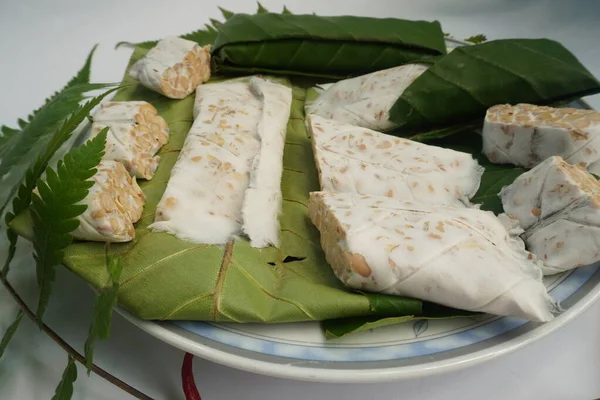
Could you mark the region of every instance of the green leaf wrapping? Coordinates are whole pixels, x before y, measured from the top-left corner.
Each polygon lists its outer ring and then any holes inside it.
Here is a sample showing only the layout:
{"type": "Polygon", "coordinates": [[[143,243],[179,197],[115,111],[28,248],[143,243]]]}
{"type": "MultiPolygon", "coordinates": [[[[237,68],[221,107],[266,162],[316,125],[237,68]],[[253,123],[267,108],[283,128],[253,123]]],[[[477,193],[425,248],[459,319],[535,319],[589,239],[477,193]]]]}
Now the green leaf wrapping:
{"type": "Polygon", "coordinates": [[[53,395],[52,400],[71,400],[73,393],[73,385],[77,378],[77,367],[73,358],[69,356],[67,365],[63,373],[61,380],[57,386],[54,396],[53,395]]]}
{"type": "Polygon", "coordinates": [[[65,248],[72,242],[71,232],[78,227],[79,223],[75,218],[84,212],[87,206],[79,204],[86,196],[93,183],[90,179],[97,172],[96,167],[104,154],[107,128],[97,136],[81,146],[70,151],[58,164],[55,170],[50,167],[46,169],[46,181],[38,180],[37,185],[38,194],[33,193],[30,213],[33,224],[33,243],[39,293],[37,309],[37,321],[40,325],[50,297],[52,286],[56,273],[55,269],[63,260],[65,248]]]}
{"type": "Polygon", "coordinates": [[[213,46],[213,64],[215,73],[237,74],[266,73],[331,78],[358,75],[417,61],[432,62],[447,51],[439,22],[413,21],[388,18],[382,19],[349,16],[337,17],[321,17],[313,15],[302,15],[262,13],[257,15],[236,14],[219,26],[217,36],[213,46]]]}
{"type": "Polygon", "coordinates": [[[559,43],[545,39],[508,39],[492,41],[472,46],[458,47],[418,77],[401,95],[390,111],[390,119],[406,130],[424,129],[434,127],[443,127],[465,123],[484,118],[486,110],[493,105],[507,103],[522,103],[549,104],[565,101],[600,92],[600,83],[573,55],[559,43]]]}
{"type": "Polygon", "coordinates": [[[4,353],[6,348],[19,327],[21,321],[24,314],[23,311],[20,310],[15,318],[15,319],[7,329],[2,338],[0,342],[0,360],[4,353]]]}
{"type": "MultiPolygon", "coordinates": [[[[154,219],[155,208],[165,189],[170,173],[192,123],[193,96],[180,100],[172,100],[137,85],[127,88],[117,94],[115,100],[144,100],[153,104],[170,126],[170,141],[159,152],[161,160],[153,180],[139,182],[147,198],[142,219],[136,225],[136,239],[131,242],[111,245],[109,253],[122,259],[123,270],[119,283],[119,303],[141,319],[264,322],[281,322],[315,320],[365,315],[389,315],[390,309],[399,314],[421,314],[422,301],[392,296],[366,295],[349,291],[339,282],[326,262],[320,243],[319,234],[307,216],[308,193],[319,188],[310,140],[303,121],[305,89],[294,87],[292,113],[288,126],[282,186],[284,200],[281,218],[281,248],[254,249],[243,239],[224,247],[200,245],[180,240],[170,234],[150,232],[147,227],[154,219]],[[373,296],[382,298],[386,307],[372,307],[373,296]],[[300,260],[288,257],[306,257],[300,260]]],[[[63,264],[98,288],[103,288],[109,277],[105,265],[105,249],[102,243],[74,242],[64,250],[63,264]]],[[[24,236],[31,235],[30,222],[23,213],[13,221],[12,227],[24,236]]],[[[143,56],[146,50],[139,48],[133,54],[131,63],[143,56]]],[[[126,76],[123,83],[128,84],[134,81],[126,76]]]]}
{"type": "Polygon", "coordinates": [[[123,268],[120,258],[116,257],[107,257],[106,262],[106,266],[109,277],[107,284],[100,292],[96,298],[94,308],[93,320],[89,330],[88,337],[85,343],[84,350],[86,361],[86,366],[89,375],[93,364],[94,347],[96,339],[107,340],[110,336],[110,331],[112,320],[112,315],[113,309],[117,303],[119,283],[120,276],[123,268]]]}

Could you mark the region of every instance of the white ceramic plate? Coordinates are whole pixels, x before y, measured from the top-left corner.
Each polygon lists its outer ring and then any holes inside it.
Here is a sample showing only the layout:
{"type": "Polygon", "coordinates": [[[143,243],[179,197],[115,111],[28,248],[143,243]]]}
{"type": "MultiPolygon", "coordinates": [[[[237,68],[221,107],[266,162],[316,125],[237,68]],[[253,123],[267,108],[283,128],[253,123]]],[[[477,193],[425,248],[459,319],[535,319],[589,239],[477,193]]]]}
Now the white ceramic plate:
{"type": "MultiPolygon", "coordinates": [[[[475,317],[413,322],[356,333],[337,340],[325,340],[320,324],[315,322],[276,324],[222,324],[187,321],[171,322],[142,321],[125,310],[118,309],[123,316],[148,333],[174,346],[203,358],[235,368],[272,376],[311,381],[334,382],[373,382],[420,377],[468,367],[514,351],[556,330],[580,314],[600,297],[600,265],[594,265],[546,278],[545,283],[552,297],[561,303],[564,312],[552,321],[544,324],[528,322],[520,319],[485,315],[475,317]]],[[[447,44],[451,47],[470,43],[449,39],[447,44]]],[[[582,108],[591,108],[584,102],[578,101],[568,106],[582,108]]]]}
{"type": "Polygon", "coordinates": [[[123,310],[118,311],[138,327],[169,344],[200,357],[235,368],[272,376],[303,380],[329,382],[375,382],[426,376],[475,365],[518,349],[556,330],[576,317],[600,297],[600,266],[593,265],[546,279],[551,295],[562,304],[565,311],[551,322],[543,324],[529,322],[515,318],[487,316],[407,323],[353,334],[338,340],[326,341],[318,323],[292,323],[271,325],[259,324],[223,324],[185,321],[177,322],[159,322],[143,321],[123,310]]]}

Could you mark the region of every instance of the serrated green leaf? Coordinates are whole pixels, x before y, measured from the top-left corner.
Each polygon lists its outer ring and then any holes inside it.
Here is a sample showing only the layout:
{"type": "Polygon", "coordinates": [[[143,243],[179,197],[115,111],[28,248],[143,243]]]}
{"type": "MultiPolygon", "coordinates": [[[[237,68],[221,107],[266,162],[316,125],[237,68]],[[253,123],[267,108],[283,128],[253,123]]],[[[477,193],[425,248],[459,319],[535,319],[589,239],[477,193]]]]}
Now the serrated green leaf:
{"type": "Polygon", "coordinates": [[[482,43],[486,41],[487,41],[487,37],[483,34],[478,34],[465,39],[463,40],[476,44],[482,43]]]}
{"type": "Polygon", "coordinates": [[[262,5],[258,0],[257,2],[257,14],[264,13],[268,13],[269,11],[263,6],[262,5]]]}
{"type": "Polygon", "coordinates": [[[88,141],[80,147],[71,150],[58,164],[55,172],[51,167],[46,168],[46,174],[49,178],[46,182],[38,180],[38,185],[39,194],[33,194],[30,210],[33,224],[33,235],[34,257],[36,261],[36,270],[39,288],[39,295],[37,309],[37,322],[41,325],[43,316],[50,297],[53,282],[55,278],[55,268],[62,262],[65,248],[73,241],[69,233],[78,226],[78,221],[74,220],[73,207],[83,212],[86,207],[75,205],[84,199],[90,186],[87,180],[94,174],[104,152],[107,129],[104,129],[98,136],[88,141]]]}
{"type": "Polygon", "coordinates": [[[282,14],[292,14],[292,12],[284,5],[283,7],[282,14]]]}
{"type": "Polygon", "coordinates": [[[120,258],[117,257],[107,256],[106,265],[109,281],[97,296],[95,301],[93,319],[84,348],[84,352],[86,360],[86,365],[89,376],[93,362],[94,347],[96,339],[106,340],[110,337],[110,333],[113,310],[117,303],[120,276],[123,268],[120,258]]]}
{"type": "MultiPolygon", "coordinates": [[[[18,240],[18,236],[12,229],[8,228],[6,234],[7,232],[7,236],[9,247],[5,261],[1,273],[3,277],[7,276],[9,271],[11,262],[14,257],[16,250],[16,245],[18,240]]],[[[14,215],[10,213],[7,213],[6,217],[10,217],[10,219],[5,219],[7,226],[11,222],[14,217],[14,215]]]]}
{"type": "Polygon", "coordinates": [[[77,378],[77,366],[75,365],[75,361],[70,355],[68,358],[68,363],[63,373],[62,378],[58,385],[52,398],[52,400],[71,400],[73,393],[73,385],[77,378]]]}
{"type": "Polygon", "coordinates": [[[5,352],[6,347],[7,347],[18,328],[24,314],[22,310],[19,310],[15,319],[7,329],[4,334],[0,343],[0,360],[5,352]]]}
{"type": "MultiPolygon", "coordinates": [[[[30,115],[29,115],[27,120],[18,119],[19,130],[12,129],[5,126],[2,127],[2,132],[4,136],[0,137],[0,157],[7,152],[10,147],[8,141],[10,136],[19,133],[35,118],[37,114],[51,103],[65,91],[68,89],[79,85],[88,84],[90,75],[92,58],[97,46],[94,46],[88,55],[82,68],[77,73],[60,91],[56,92],[45,101],[43,106],[37,109],[30,115]]],[[[58,114],[51,118],[47,117],[44,121],[48,124],[55,123],[59,121],[67,115],[58,114]]],[[[67,110],[73,106],[67,107],[67,110]]]]}
{"type": "Polygon", "coordinates": [[[226,20],[230,18],[234,15],[234,13],[225,9],[221,7],[218,7],[225,20],[226,20]]]}
{"type": "Polygon", "coordinates": [[[405,130],[418,130],[440,128],[482,120],[487,109],[493,105],[506,103],[513,104],[519,103],[550,104],[600,92],[600,83],[570,52],[557,42],[545,39],[507,39],[492,41],[476,45],[458,47],[424,72],[404,91],[390,111],[390,119],[405,130]]]}
{"type": "Polygon", "coordinates": [[[261,13],[256,15],[236,14],[219,27],[217,36],[213,45],[213,64],[217,73],[246,75],[259,72],[272,74],[335,78],[358,75],[413,62],[432,62],[447,52],[439,22],[411,21],[391,18],[383,19],[350,16],[336,17],[322,17],[311,15],[261,13]]]}
{"type": "MultiPolygon", "coordinates": [[[[80,125],[93,109],[107,96],[120,88],[118,87],[107,91],[87,102],[81,106],[77,105],[69,116],[51,138],[46,148],[33,164],[27,169],[23,182],[17,184],[10,190],[10,194],[0,209],[0,215],[2,214],[13,194],[17,192],[17,196],[12,200],[12,212],[6,215],[5,219],[6,225],[10,224],[14,216],[23,212],[28,208],[31,201],[32,192],[35,187],[36,183],[46,169],[51,159],[61,147],[66,142],[70,139],[75,129],[80,125]]],[[[9,241],[9,251],[4,264],[3,273],[8,271],[16,249],[17,237],[10,228],[6,230],[9,241]]],[[[71,81],[78,81],[90,78],[84,74],[81,76],[77,76],[71,81]]],[[[87,61],[91,63],[91,54],[87,61]]]]}

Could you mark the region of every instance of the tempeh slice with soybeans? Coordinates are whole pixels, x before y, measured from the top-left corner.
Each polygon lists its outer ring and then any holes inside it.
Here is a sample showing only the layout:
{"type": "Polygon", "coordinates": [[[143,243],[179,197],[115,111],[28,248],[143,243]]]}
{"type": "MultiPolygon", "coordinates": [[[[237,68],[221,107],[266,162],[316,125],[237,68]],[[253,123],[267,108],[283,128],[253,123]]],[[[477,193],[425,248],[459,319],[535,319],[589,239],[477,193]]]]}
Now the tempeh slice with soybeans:
{"type": "Polygon", "coordinates": [[[243,232],[249,237],[251,246],[261,248],[271,245],[278,247],[280,230],[279,217],[282,202],[281,183],[283,168],[283,155],[285,143],[287,123],[290,115],[292,99],[292,91],[290,87],[260,79],[253,78],[250,82],[251,89],[263,100],[263,115],[257,127],[260,144],[260,151],[254,159],[250,173],[249,187],[246,191],[242,209],[243,225],[243,232]]]}
{"type": "MultiPolygon", "coordinates": [[[[196,97],[196,117],[173,169],[166,189],[157,207],[155,222],[149,226],[152,230],[168,232],[182,239],[205,244],[223,244],[240,235],[243,222],[242,207],[250,179],[250,171],[261,146],[259,127],[264,117],[263,109],[270,109],[270,105],[265,106],[263,97],[252,90],[252,85],[260,85],[257,80],[265,81],[261,78],[251,77],[198,86],[196,97]]],[[[287,122],[285,116],[278,116],[284,127],[287,122]]],[[[274,124],[273,129],[279,130],[274,124]]]]}
{"type": "Polygon", "coordinates": [[[131,177],[122,164],[118,162],[107,160],[101,161],[93,178],[94,183],[82,203],[88,206],[84,213],[77,217],[80,222],[79,227],[71,233],[74,238],[83,240],[109,242],[124,242],[131,241],[135,236],[134,223],[138,221],[142,214],[145,198],[144,194],[136,182],[135,178],[131,177]]]}
{"type": "Polygon", "coordinates": [[[511,217],[517,219],[525,231],[522,236],[530,251],[544,262],[543,271],[546,275],[555,274],[581,266],[592,264],[600,260],[600,183],[580,165],[571,165],[559,156],[549,158],[534,168],[518,177],[512,184],[503,188],[500,194],[505,212],[511,217]]]}
{"type": "Polygon", "coordinates": [[[361,195],[350,193],[312,192],[310,197],[309,216],[321,233],[321,242],[328,262],[339,279],[350,288],[361,290],[416,298],[455,308],[540,321],[550,321],[560,308],[549,296],[543,283],[539,263],[532,254],[526,251],[515,226],[506,225],[492,213],[473,208],[456,207],[409,202],[385,197],[361,195]]]}
{"type": "Polygon", "coordinates": [[[534,167],[551,156],[560,156],[570,164],[580,164],[593,173],[600,174],[600,113],[592,110],[569,108],[557,108],[527,104],[518,104],[514,106],[506,104],[500,104],[492,107],[487,111],[483,128],[483,153],[494,163],[508,163],[529,168],[534,167]]]}
{"type": "Polygon", "coordinates": [[[158,166],[160,158],[156,154],[160,148],[168,142],[169,136],[169,129],[166,122],[151,104],[143,101],[111,101],[103,104],[93,117],[90,140],[106,127],[110,128],[107,135],[105,155],[103,159],[121,162],[133,176],[148,180],[152,178],[158,166]]]}
{"type": "Polygon", "coordinates": [[[169,36],[159,41],[156,46],[149,50],[147,54],[133,65],[128,74],[146,87],[173,99],[180,99],[184,98],[193,92],[197,86],[209,80],[210,76],[210,45],[202,47],[195,42],[173,36],[169,36]]]}
{"type": "Polygon", "coordinates": [[[428,145],[313,115],[307,118],[322,191],[345,192],[392,197],[397,199],[460,206],[470,206],[470,199],[476,194],[484,170],[470,154],[428,145]]]}
{"type": "Polygon", "coordinates": [[[389,120],[389,111],[394,104],[407,87],[429,67],[423,64],[409,64],[383,70],[352,78],[339,81],[332,84],[320,85],[325,89],[316,88],[321,91],[319,97],[315,100],[306,104],[306,113],[316,115],[346,123],[380,131],[393,129],[396,125],[389,120]]]}

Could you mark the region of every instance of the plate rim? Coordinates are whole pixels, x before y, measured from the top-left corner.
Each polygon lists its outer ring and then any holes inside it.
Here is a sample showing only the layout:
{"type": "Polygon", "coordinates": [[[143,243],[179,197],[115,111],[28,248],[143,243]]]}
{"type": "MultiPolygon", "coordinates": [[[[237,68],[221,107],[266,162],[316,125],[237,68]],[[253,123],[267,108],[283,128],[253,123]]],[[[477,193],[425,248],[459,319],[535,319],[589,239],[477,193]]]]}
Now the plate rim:
{"type": "MultiPolygon", "coordinates": [[[[186,330],[169,321],[143,321],[121,307],[116,308],[117,312],[134,325],[156,338],[181,350],[210,361],[236,369],[273,377],[305,381],[331,383],[364,383],[387,382],[427,377],[460,370],[478,365],[495,358],[509,354],[543,338],[566,325],[592,306],[600,297],[600,283],[596,283],[593,288],[567,310],[559,315],[553,320],[505,341],[473,352],[448,359],[406,366],[368,369],[356,369],[346,368],[342,369],[313,367],[304,365],[317,365],[322,362],[301,361],[290,359],[290,364],[274,364],[268,361],[259,360],[221,350],[201,342],[210,340],[186,330]]],[[[593,275],[600,274],[599,270],[593,275]]],[[[232,348],[236,347],[225,345],[232,348]]]]}

